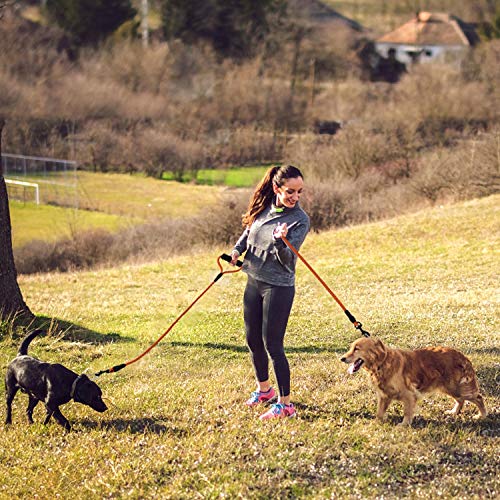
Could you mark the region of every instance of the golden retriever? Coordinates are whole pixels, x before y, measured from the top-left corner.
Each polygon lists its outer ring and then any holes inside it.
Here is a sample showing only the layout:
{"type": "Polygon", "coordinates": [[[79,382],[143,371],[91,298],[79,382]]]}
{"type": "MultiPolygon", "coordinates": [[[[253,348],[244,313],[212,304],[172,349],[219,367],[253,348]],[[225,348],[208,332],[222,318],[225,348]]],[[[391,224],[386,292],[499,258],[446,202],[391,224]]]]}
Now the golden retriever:
{"type": "Polygon", "coordinates": [[[353,374],[363,367],[370,373],[377,392],[378,400],[377,419],[383,420],[388,407],[393,400],[403,401],[404,409],[403,425],[411,425],[418,399],[422,394],[439,391],[453,397],[456,402],[455,407],[447,413],[458,415],[466,400],[476,404],[482,417],[488,415],[483,399],[480,393],[476,375],[472,365],[468,358],[455,349],[444,347],[429,347],[411,351],[387,348],[379,339],[362,337],[353,342],[350,349],[340,360],[350,365],[348,371],[353,374]]]}

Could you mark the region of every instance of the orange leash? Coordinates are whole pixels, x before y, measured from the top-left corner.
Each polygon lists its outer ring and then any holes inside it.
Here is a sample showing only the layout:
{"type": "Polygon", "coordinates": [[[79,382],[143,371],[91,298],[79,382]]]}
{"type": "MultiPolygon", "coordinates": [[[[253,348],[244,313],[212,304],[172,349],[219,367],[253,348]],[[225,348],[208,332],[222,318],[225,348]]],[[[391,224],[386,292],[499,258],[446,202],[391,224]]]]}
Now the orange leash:
{"type": "Polygon", "coordinates": [[[97,372],[94,376],[99,376],[105,373],[114,373],[134,363],[139,360],[151,351],[173,328],[180,320],[198,301],[202,297],[224,274],[235,273],[241,271],[242,262],[237,260],[236,265],[239,269],[223,271],[221,259],[227,262],[231,262],[231,258],[228,254],[223,254],[218,257],[217,262],[220,272],[204,291],[198,295],[198,296],[184,311],[169,327],[157,340],[138,356],[124,363],[112,367],[108,369],[97,372]]]}
{"type": "Polygon", "coordinates": [[[348,311],[339,299],[326,283],[312,267],[305,259],[293,246],[287,239],[285,236],[280,237],[288,247],[306,266],[324,287],[338,304],[351,322],[353,323],[354,327],[360,331],[365,337],[369,337],[370,333],[362,328],[362,323],[356,320],[354,316],[348,311]]]}

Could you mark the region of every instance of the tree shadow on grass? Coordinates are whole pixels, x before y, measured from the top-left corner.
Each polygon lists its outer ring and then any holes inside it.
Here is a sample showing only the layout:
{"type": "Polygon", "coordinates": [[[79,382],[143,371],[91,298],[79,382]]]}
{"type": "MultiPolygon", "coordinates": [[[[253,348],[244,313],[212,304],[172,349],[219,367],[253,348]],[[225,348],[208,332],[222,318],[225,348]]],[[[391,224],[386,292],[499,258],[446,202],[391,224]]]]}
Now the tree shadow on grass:
{"type": "Polygon", "coordinates": [[[94,330],[89,329],[78,324],[57,318],[45,316],[37,316],[30,326],[30,330],[39,329],[47,332],[49,329],[53,332],[62,333],[62,338],[69,341],[86,343],[90,344],[101,345],[120,342],[131,342],[135,340],[131,337],[126,337],[114,332],[104,333],[100,333],[94,330]]]}
{"type": "MultiPolygon", "coordinates": [[[[466,416],[462,414],[459,416],[448,415],[429,419],[416,414],[412,424],[412,429],[423,429],[432,426],[438,428],[445,428],[451,433],[455,433],[459,430],[467,430],[479,435],[490,438],[496,438],[500,437],[500,414],[489,414],[486,418],[474,419],[475,414],[468,413],[466,416]]],[[[398,419],[397,424],[402,419],[398,419]]]]}
{"type": "Polygon", "coordinates": [[[149,417],[139,418],[116,418],[99,422],[94,420],[84,419],[74,422],[88,429],[103,430],[110,430],[122,433],[137,434],[144,434],[148,433],[159,434],[169,433],[178,437],[186,437],[189,433],[187,429],[180,428],[175,425],[168,425],[168,418],[160,416],[156,418],[149,417]]]}
{"type": "MultiPolygon", "coordinates": [[[[468,430],[482,436],[490,438],[496,438],[500,437],[500,414],[496,413],[492,413],[483,419],[474,419],[474,414],[469,413],[466,415],[461,415],[457,417],[449,415],[433,418],[426,418],[418,414],[414,417],[411,429],[424,429],[430,426],[446,428],[451,433],[457,432],[457,430],[468,430]]],[[[338,426],[349,425],[359,421],[372,422],[376,421],[374,413],[368,409],[353,410],[336,414],[330,410],[317,405],[310,405],[299,402],[294,402],[295,407],[301,420],[312,422],[321,419],[338,420],[338,426]]],[[[379,424],[399,428],[403,418],[403,414],[391,413],[386,415],[386,420],[379,424]]]]}

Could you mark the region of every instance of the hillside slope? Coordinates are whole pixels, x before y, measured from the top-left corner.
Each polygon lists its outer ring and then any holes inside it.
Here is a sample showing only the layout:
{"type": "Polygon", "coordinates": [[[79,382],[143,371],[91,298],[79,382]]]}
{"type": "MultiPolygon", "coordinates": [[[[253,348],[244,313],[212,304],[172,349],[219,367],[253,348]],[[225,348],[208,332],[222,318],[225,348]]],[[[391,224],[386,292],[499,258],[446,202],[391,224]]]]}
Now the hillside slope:
{"type": "MultiPolygon", "coordinates": [[[[350,376],[338,358],[358,335],[335,302],[300,262],[298,266],[298,289],[286,339],[292,373],[292,392],[299,418],[266,426],[242,403],[255,385],[244,341],[241,304],[245,279],[242,273],[222,277],[158,346],[139,362],[115,374],[105,374],[98,379],[111,410],[102,415],[80,405],[67,404],[63,411],[78,431],[66,437],[56,425],[27,427],[22,420],[26,401],[19,395],[14,406],[14,427],[0,434],[0,495],[53,497],[60,492],[75,498],[125,497],[142,498],[244,497],[249,498],[295,497],[410,498],[494,498],[498,496],[499,365],[499,316],[498,271],[500,195],[448,206],[436,207],[387,221],[309,236],[301,252],[365,328],[392,346],[411,348],[442,343],[461,349],[473,362],[491,415],[485,421],[473,421],[474,409],[468,405],[457,419],[443,413],[454,405],[449,398],[434,396],[422,400],[412,429],[400,429],[401,406],[391,405],[385,425],[374,421],[375,395],[365,372],[350,376]]],[[[150,265],[121,267],[100,271],[20,277],[20,286],[32,311],[67,328],[64,337],[55,335],[35,341],[29,351],[43,359],[62,362],[76,371],[87,369],[92,373],[135,357],[161,334],[217,275],[216,256],[225,249],[216,249],[200,255],[185,256],[150,265]]],[[[19,343],[6,337],[0,344],[1,363],[5,367],[19,343]]],[[[36,408],[35,421],[42,421],[42,408],[36,408]]]]}

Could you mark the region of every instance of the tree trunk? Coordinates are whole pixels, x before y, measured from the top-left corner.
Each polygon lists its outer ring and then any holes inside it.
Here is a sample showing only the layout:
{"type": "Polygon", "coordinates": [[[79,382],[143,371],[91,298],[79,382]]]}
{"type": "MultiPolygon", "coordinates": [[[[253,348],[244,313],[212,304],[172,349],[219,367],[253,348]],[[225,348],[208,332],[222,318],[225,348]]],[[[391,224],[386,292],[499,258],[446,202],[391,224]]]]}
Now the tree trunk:
{"type": "Polygon", "coordinates": [[[12,245],[11,223],[7,190],[1,160],[1,141],[3,128],[5,124],[5,120],[0,117],[0,318],[5,319],[11,319],[15,317],[19,317],[25,319],[32,319],[34,316],[24,301],[17,280],[17,274],[15,266],[12,245]]]}

